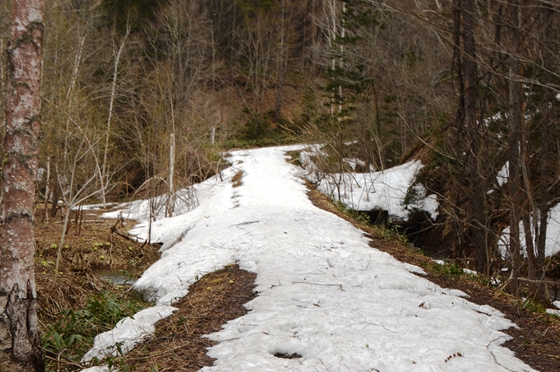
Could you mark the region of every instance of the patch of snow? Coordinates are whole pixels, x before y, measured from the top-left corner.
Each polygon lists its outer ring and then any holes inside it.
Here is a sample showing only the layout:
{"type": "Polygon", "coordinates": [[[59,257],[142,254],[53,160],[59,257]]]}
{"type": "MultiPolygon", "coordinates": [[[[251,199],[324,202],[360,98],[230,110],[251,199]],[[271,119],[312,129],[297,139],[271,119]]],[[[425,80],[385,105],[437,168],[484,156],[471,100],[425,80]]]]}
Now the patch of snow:
{"type": "Polygon", "coordinates": [[[560,316],[560,310],[552,309],[546,309],[546,313],[549,314],[553,315],[560,316]]]}
{"type": "Polygon", "coordinates": [[[484,125],[487,126],[500,120],[502,120],[502,113],[497,113],[483,120],[484,125]]]}
{"type": "Polygon", "coordinates": [[[446,262],[443,260],[431,260],[434,262],[439,265],[446,265],[446,262]]]}
{"type": "MultiPolygon", "coordinates": [[[[387,210],[391,219],[408,221],[409,212],[415,209],[423,210],[429,213],[432,219],[437,218],[438,214],[437,210],[438,206],[436,195],[426,196],[426,189],[420,185],[413,186],[416,198],[410,205],[406,206],[404,204],[407,193],[417,173],[422,167],[421,161],[415,160],[383,171],[367,173],[337,173],[325,175],[320,179],[311,177],[312,181],[318,182],[318,189],[326,195],[341,202],[349,208],[363,211],[375,209],[387,210]]],[[[305,161],[311,176],[314,168],[310,165],[311,161],[305,161]]],[[[311,159],[309,154],[306,159],[311,159]]]]}
{"type": "Polygon", "coordinates": [[[421,268],[415,265],[412,265],[407,263],[403,263],[405,268],[410,272],[415,274],[422,275],[427,275],[427,274],[424,269],[421,268]]]}
{"type": "MultiPolygon", "coordinates": [[[[548,257],[560,252],[560,204],[558,204],[552,208],[549,213],[546,240],[545,255],[548,257]]],[[[499,250],[502,257],[508,257],[509,237],[510,229],[509,226],[503,230],[498,243],[499,250]]],[[[520,245],[524,252],[526,252],[525,236],[523,223],[521,220],[519,224],[520,234],[520,245]]],[[[533,219],[531,216],[531,229],[533,230],[533,219]]],[[[533,231],[533,237],[535,236],[533,231]]]]}
{"type": "Polygon", "coordinates": [[[81,363],[89,363],[94,357],[100,361],[109,356],[118,356],[117,344],[119,344],[123,353],[127,353],[151,334],[155,331],[154,323],[169,316],[178,309],[170,306],[157,306],[142,310],[134,315],[134,317],[128,317],[118,322],[114,329],[97,335],[94,340],[94,346],[86,353],[82,359],[81,363]]]}
{"type": "Polygon", "coordinates": [[[104,365],[103,366],[99,366],[91,367],[84,369],[82,369],[82,372],[111,372],[111,371],[108,366],[104,365]]]}
{"type": "Polygon", "coordinates": [[[497,174],[496,177],[498,184],[501,187],[508,182],[509,178],[509,161],[507,161],[497,174]]]}
{"type": "Polygon", "coordinates": [[[552,304],[559,309],[560,309],[560,301],[553,301],[552,304]]]}
{"type": "Polygon", "coordinates": [[[434,194],[430,194],[423,199],[421,209],[427,212],[434,221],[439,215],[438,208],[439,208],[439,204],[437,200],[437,196],[434,194]]]}
{"type": "MultiPolygon", "coordinates": [[[[209,356],[216,359],[214,365],[201,371],[332,371],[342,369],[352,371],[378,370],[389,371],[534,371],[501,345],[511,337],[500,331],[515,325],[491,307],[472,304],[461,291],[444,289],[410,272],[420,270],[398,261],[388,254],[370,247],[362,232],[335,215],[315,207],[307,197],[301,169],[285,162],[285,152],[303,147],[277,147],[232,152],[228,161],[236,165],[222,173],[223,182],[215,178],[197,186],[197,206],[152,223],[152,240],[163,243],[162,258],[146,271],[133,287],[161,305],[171,303],[187,293],[189,285],[205,274],[236,262],[243,269],[257,273],[256,285],[257,297],[245,305],[249,313],[224,325],[222,330],[207,337],[219,343],[208,349],[209,356]],[[231,185],[231,178],[239,170],[244,171],[243,184],[235,189],[231,185]],[[275,357],[276,353],[299,354],[302,358],[286,359],[275,357]]],[[[369,199],[377,198],[395,212],[420,163],[411,162],[396,170],[366,176],[369,199]],[[376,196],[370,192],[375,185],[376,196]]],[[[124,206],[130,215],[149,217],[141,202],[124,206]]],[[[145,219],[132,232],[140,237],[147,238],[149,226],[145,219]]],[[[355,202],[368,201],[360,197],[355,202]]]]}
{"type": "Polygon", "coordinates": [[[475,276],[479,274],[476,271],[465,268],[463,268],[463,272],[467,274],[474,275],[475,275],[475,276]]]}
{"type": "Polygon", "coordinates": [[[353,159],[345,158],[344,161],[353,169],[351,170],[356,170],[356,168],[358,165],[363,166],[365,165],[365,162],[359,159],[353,159]]]}
{"type": "Polygon", "coordinates": [[[96,366],[80,370],[82,371],[80,372],[110,372],[110,370],[108,366],[106,365],[102,365],[104,366],[96,366]]]}
{"type": "Polygon", "coordinates": [[[111,207],[116,205],[116,203],[106,203],[104,206],[101,202],[101,204],[97,204],[77,205],[72,208],[75,210],[76,210],[80,208],[83,210],[99,210],[103,208],[111,207]]]}

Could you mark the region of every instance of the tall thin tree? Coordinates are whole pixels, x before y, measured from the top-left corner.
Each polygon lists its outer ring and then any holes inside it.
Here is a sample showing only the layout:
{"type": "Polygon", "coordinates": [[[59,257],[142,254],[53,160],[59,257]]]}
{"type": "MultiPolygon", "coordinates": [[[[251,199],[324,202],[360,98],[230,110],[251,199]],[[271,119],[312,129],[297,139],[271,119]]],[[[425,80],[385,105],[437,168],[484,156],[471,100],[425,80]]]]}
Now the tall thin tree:
{"type": "Polygon", "coordinates": [[[40,349],[40,341],[37,323],[37,311],[36,288],[34,278],[34,235],[33,231],[34,215],[34,199],[38,165],[38,150],[40,130],[40,89],[42,57],[44,0],[21,0],[12,2],[12,15],[11,38],[7,52],[8,66],[8,78],[6,116],[6,134],[4,140],[3,192],[0,261],[0,371],[44,371],[44,366],[40,349]]]}

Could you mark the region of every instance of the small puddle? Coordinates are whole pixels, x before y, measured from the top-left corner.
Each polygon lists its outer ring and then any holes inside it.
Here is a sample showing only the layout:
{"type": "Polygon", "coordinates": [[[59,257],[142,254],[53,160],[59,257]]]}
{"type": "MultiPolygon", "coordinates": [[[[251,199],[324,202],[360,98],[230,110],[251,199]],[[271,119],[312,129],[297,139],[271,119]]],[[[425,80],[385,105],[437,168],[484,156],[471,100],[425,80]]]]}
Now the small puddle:
{"type": "Polygon", "coordinates": [[[114,284],[119,285],[133,285],[138,279],[130,277],[136,272],[132,271],[128,271],[120,269],[102,268],[98,268],[92,270],[94,274],[105,280],[109,281],[114,284]]]}

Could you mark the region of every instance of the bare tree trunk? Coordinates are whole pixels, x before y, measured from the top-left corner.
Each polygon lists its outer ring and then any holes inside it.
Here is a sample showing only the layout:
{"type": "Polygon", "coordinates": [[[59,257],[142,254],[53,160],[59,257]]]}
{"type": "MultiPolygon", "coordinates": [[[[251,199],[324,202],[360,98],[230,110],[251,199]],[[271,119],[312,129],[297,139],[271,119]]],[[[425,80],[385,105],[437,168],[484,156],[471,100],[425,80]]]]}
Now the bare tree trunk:
{"type": "MultiPolygon", "coordinates": [[[[527,252],[528,268],[529,287],[529,291],[530,295],[534,295],[536,291],[536,280],[537,276],[535,271],[536,265],[535,248],[533,242],[533,233],[531,227],[531,218],[529,213],[523,212],[522,218],[524,231],[526,248],[527,252]]],[[[517,281],[517,276],[512,273],[512,277],[517,281]]]]}
{"type": "MultiPolygon", "coordinates": [[[[69,115],[74,101],[71,97],[73,91],[77,81],[79,69],[82,58],[86,37],[85,35],[80,37],[74,61],[74,64],[70,81],[65,97],[68,107],[67,108],[69,115]]],[[[63,155],[62,159],[64,164],[65,164],[68,158],[69,140],[71,118],[70,116],[66,119],[65,134],[63,148],[63,155]]]]}
{"type": "Polygon", "coordinates": [[[118,74],[118,68],[121,56],[125,46],[130,31],[127,24],[127,31],[115,55],[113,75],[111,86],[111,90],[108,114],[105,137],[105,145],[103,155],[103,159],[101,167],[101,172],[100,177],[102,202],[104,206],[106,203],[106,197],[109,180],[109,172],[107,168],[107,160],[109,149],[109,140],[111,128],[113,112],[113,108],[116,92],[116,86],[118,74]]]}
{"type": "Polygon", "coordinates": [[[166,210],[166,217],[172,217],[173,213],[175,201],[174,192],[174,185],[173,181],[175,162],[175,136],[174,132],[172,132],[169,139],[170,143],[170,148],[169,153],[170,159],[169,168],[168,191],[166,210]]]}
{"type": "MultiPolygon", "coordinates": [[[[520,250],[519,232],[520,210],[520,177],[519,173],[520,159],[520,146],[523,146],[521,139],[521,135],[523,124],[524,100],[522,83],[518,80],[521,75],[521,63],[514,57],[511,67],[509,85],[510,106],[509,110],[510,116],[509,166],[509,179],[510,209],[510,254],[512,262],[512,274],[511,291],[514,296],[519,296],[518,273],[521,259],[520,250]]],[[[531,267],[532,260],[529,258],[529,275],[532,272],[531,267]]],[[[535,252],[528,252],[530,258],[535,252]]],[[[528,279],[536,280],[535,276],[528,279]]],[[[525,228],[530,230],[530,225],[525,228]]]]}
{"type": "Polygon", "coordinates": [[[61,189],[58,180],[55,180],[53,185],[53,189],[52,193],[53,193],[50,215],[51,218],[55,218],[58,210],[58,204],[60,197],[61,189]]]}
{"type": "Polygon", "coordinates": [[[3,169],[3,190],[2,232],[0,254],[0,371],[44,371],[44,365],[41,353],[37,321],[37,306],[33,259],[34,255],[34,201],[38,163],[38,152],[40,129],[40,87],[42,67],[43,21],[44,5],[43,0],[20,0],[12,2],[12,20],[11,39],[8,51],[9,78],[7,96],[6,119],[6,135],[4,139],[4,149],[6,156],[3,169]]]}
{"type": "Polygon", "coordinates": [[[46,179],[45,196],[44,205],[43,218],[42,222],[47,223],[48,223],[48,206],[49,194],[51,191],[49,185],[50,187],[50,167],[51,159],[49,156],[47,159],[46,179]]]}
{"type": "MultiPolygon", "coordinates": [[[[331,54],[334,47],[334,43],[336,42],[337,30],[336,4],[336,0],[330,0],[327,5],[328,9],[327,8],[328,15],[330,18],[330,25],[331,29],[329,31],[329,47],[331,50],[331,54]]],[[[334,116],[334,107],[336,99],[334,89],[331,96],[330,114],[334,116]]],[[[333,53],[331,60],[331,69],[333,72],[333,80],[334,78],[334,72],[336,68],[336,59],[333,53]]]]}
{"type": "MultiPolygon", "coordinates": [[[[536,241],[536,251],[537,277],[539,281],[537,292],[537,298],[540,303],[549,304],[551,299],[545,279],[546,271],[545,261],[546,249],[546,243],[550,206],[552,196],[549,187],[553,181],[549,174],[554,173],[550,170],[556,168],[553,161],[555,154],[554,146],[552,136],[555,126],[554,111],[551,111],[551,107],[547,105],[542,123],[540,129],[541,146],[540,167],[540,171],[541,177],[547,178],[549,182],[540,182],[539,186],[540,190],[540,198],[538,207],[540,214],[539,218],[540,220],[538,238],[536,241]]],[[[557,24],[557,19],[554,23],[553,12],[550,12],[551,8],[544,7],[540,10],[543,23],[548,25],[543,31],[543,35],[555,35],[554,31],[554,24],[557,24]]],[[[543,63],[546,67],[552,61],[557,61],[557,56],[553,51],[546,48],[543,54],[543,63]]],[[[550,89],[546,89],[545,94],[545,99],[549,102],[554,101],[557,93],[550,89]]],[[[546,81],[554,81],[554,77],[550,76],[548,71],[546,81]]],[[[549,42],[546,37],[542,42],[546,46],[549,42]]]]}
{"type": "Polygon", "coordinates": [[[281,119],[282,100],[283,76],[284,60],[284,29],[285,17],[284,13],[285,9],[285,4],[284,0],[281,0],[281,10],[280,39],[279,51],[277,87],[277,97],[275,109],[275,118],[277,122],[281,119]]]}
{"type": "MultiPolygon", "coordinates": [[[[546,239],[548,227],[549,209],[550,209],[549,202],[550,197],[547,183],[541,183],[540,199],[539,206],[540,218],[538,237],[536,241],[536,266],[537,278],[539,281],[537,291],[537,298],[540,303],[545,304],[551,303],[547,285],[544,281],[546,273],[545,261],[546,253],[546,239]]],[[[541,175],[547,174],[547,169],[549,165],[550,147],[549,143],[550,133],[549,128],[550,122],[546,121],[542,123],[541,134],[542,155],[541,166],[541,175]]]]}
{"type": "Polygon", "coordinates": [[[472,235],[476,259],[477,270],[488,275],[489,266],[485,235],[484,201],[485,193],[483,187],[480,165],[480,136],[477,116],[477,90],[478,78],[474,31],[474,0],[463,0],[462,8],[463,32],[464,109],[468,144],[467,151],[467,159],[466,163],[469,180],[470,203],[471,209],[470,221],[473,234],[472,235]]]}

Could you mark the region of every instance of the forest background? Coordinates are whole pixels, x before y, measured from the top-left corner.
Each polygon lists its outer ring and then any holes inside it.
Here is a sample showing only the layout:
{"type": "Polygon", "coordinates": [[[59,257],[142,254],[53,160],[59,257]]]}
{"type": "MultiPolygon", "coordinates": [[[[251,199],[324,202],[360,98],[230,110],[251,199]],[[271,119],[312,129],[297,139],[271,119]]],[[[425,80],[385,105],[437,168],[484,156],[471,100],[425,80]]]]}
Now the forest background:
{"type": "MultiPolygon", "coordinates": [[[[219,154],[226,149],[292,142],[317,142],[327,144],[322,166],[325,173],[349,170],[342,160],[349,157],[364,160],[364,169],[381,170],[411,158],[421,159],[426,166],[416,180],[439,197],[441,216],[430,226],[430,245],[442,247],[453,257],[473,259],[477,270],[490,276],[504,264],[497,250],[497,240],[504,226],[512,226],[508,245],[512,292],[519,293],[518,276],[527,273],[530,290],[543,302],[547,297],[544,281],[547,268],[544,251],[549,211],[560,197],[560,60],[560,3],[548,0],[190,0],[48,0],[46,9],[42,99],[43,132],[40,161],[41,174],[37,200],[62,201],[68,206],[169,193],[214,175],[225,165],[219,154]],[[523,230],[527,256],[522,255],[519,226],[523,230]],[[498,182],[499,175],[505,175],[506,182],[498,182]]],[[[0,50],[7,47],[11,1],[0,0],[0,50]]],[[[3,78],[0,89],[3,105],[7,87],[3,78]]],[[[2,57],[0,73],[4,78],[8,67],[2,57]]]]}

